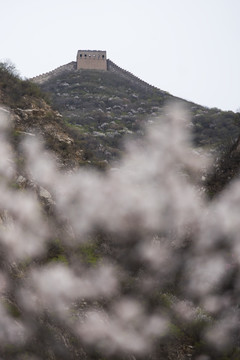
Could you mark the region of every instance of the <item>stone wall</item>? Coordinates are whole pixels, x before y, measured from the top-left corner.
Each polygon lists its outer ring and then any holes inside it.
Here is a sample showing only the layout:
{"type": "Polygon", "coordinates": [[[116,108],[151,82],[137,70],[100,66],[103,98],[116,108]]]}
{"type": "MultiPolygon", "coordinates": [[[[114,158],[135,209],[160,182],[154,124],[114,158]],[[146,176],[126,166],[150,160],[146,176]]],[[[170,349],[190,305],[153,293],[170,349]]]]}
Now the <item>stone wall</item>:
{"type": "Polygon", "coordinates": [[[107,58],[106,51],[90,50],[79,50],[77,54],[77,70],[82,69],[98,70],[102,70],[106,71],[107,69],[107,58]]]}
{"type": "Polygon", "coordinates": [[[63,72],[68,71],[76,70],[76,63],[77,62],[73,61],[69,63],[61,66],[49,72],[42,74],[39,75],[30,79],[32,81],[38,84],[41,84],[48,80],[49,78],[53,76],[58,75],[63,72]]]}
{"type": "Polygon", "coordinates": [[[156,87],[151,85],[144,81],[139,78],[131,73],[123,69],[110,60],[108,58],[107,63],[107,67],[108,71],[116,73],[123,78],[127,80],[136,86],[146,90],[147,91],[151,91],[156,90],[160,91],[164,94],[166,94],[166,92],[161,90],[156,87]]]}

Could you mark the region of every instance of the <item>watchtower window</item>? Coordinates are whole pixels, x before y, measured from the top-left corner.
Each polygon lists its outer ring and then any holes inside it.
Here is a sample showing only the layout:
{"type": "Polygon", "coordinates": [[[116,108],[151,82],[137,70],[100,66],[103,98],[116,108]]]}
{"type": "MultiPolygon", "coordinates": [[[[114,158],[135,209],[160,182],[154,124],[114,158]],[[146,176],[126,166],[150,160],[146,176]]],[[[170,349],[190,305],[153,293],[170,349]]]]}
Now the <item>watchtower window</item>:
{"type": "Polygon", "coordinates": [[[82,54],[80,54],[80,58],[82,58],[82,54]]]}
{"type": "Polygon", "coordinates": [[[84,57],[86,58],[87,56],[85,53],[84,57]]]}
{"type": "Polygon", "coordinates": [[[104,55],[102,55],[102,59],[104,59],[104,55]]]}

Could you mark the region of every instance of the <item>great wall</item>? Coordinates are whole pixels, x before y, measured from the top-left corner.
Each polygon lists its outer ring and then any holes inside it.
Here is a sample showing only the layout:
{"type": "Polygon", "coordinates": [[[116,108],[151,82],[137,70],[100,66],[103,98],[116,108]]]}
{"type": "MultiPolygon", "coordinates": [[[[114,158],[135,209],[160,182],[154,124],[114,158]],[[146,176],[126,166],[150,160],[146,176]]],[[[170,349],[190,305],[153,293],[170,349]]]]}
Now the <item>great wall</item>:
{"type": "Polygon", "coordinates": [[[116,73],[123,78],[124,78],[135,85],[147,91],[152,91],[154,90],[161,91],[163,94],[167,92],[165,92],[154,86],[149,84],[146,82],[142,80],[130,72],[123,69],[110,60],[109,59],[107,60],[108,66],[108,71],[116,73]]]}
{"type": "Polygon", "coordinates": [[[55,76],[67,71],[71,71],[76,70],[76,63],[77,62],[73,61],[69,63],[61,66],[53,70],[39,75],[35,77],[28,79],[31,81],[38,84],[41,84],[48,80],[50,77],[55,76]]]}
{"type": "MultiPolygon", "coordinates": [[[[107,61],[107,71],[112,72],[117,74],[121,77],[127,80],[134,85],[146,91],[151,91],[155,90],[163,92],[161,93],[163,94],[168,94],[164,91],[163,91],[156,87],[147,83],[136,76],[130,72],[123,69],[117,65],[112,61],[109,58],[107,61]]],[[[47,81],[50,77],[58,75],[65,72],[72,71],[83,71],[81,70],[77,70],[77,62],[73,61],[69,63],[68,63],[57,68],[51,71],[37,76],[30,79],[31,81],[36,83],[41,84],[47,81]]]]}

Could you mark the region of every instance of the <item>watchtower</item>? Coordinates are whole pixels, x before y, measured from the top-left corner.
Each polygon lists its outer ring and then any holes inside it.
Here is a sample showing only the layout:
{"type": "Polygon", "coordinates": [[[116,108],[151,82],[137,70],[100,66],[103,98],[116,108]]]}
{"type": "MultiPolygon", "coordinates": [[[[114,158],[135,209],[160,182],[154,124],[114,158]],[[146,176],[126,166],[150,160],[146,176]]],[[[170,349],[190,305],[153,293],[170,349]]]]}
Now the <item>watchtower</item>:
{"type": "Polygon", "coordinates": [[[78,50],[77,57],[77,70],[80,69],[104,70],[106,71],[107,69],[107,64],[106,51],[94,50],[78,50]]]}

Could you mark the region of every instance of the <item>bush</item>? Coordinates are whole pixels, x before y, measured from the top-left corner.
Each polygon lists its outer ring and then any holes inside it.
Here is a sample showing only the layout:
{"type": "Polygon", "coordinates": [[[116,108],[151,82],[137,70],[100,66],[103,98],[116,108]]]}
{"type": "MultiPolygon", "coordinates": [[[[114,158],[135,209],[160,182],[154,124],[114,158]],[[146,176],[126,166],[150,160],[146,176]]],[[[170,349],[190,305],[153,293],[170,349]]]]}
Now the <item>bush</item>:
{"type": "Polygon", "coordinates": [[[43,99],[48,102],[49,102],[48,96],[35,84],[28,80],[22,80],[19,75],[14,65],[10,63],[0,63],[0,87],[3,91],[5,96],[6,105],[13,106],[15,107],[24,105],[23,96],[29,96],[37,98],[43,99]]]}

